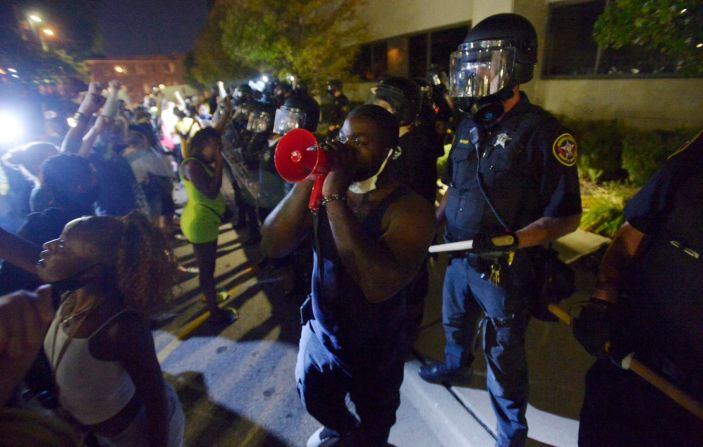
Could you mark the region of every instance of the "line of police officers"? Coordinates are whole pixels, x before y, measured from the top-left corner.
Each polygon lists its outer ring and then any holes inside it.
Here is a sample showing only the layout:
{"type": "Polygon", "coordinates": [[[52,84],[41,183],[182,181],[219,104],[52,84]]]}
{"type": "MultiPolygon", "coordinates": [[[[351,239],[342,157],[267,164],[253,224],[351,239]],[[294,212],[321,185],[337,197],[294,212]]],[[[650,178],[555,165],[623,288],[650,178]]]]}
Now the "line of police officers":
{"type": "MultiPolygon", "coordinates": [[[[435,214],[447,242],[473,240],[472,251],[451,253],[443,284],[443,322],[446,337],[445,360],[422,367],[418,375],[432,383],[466,383],[471,377],[474,339],[480,322],[490,398],[497,417],[497,446],[525,446],[527,435],[528,372],[524,336],[543,282],[545,245],[577,228],[582,210],[576,165],[577,145],[575,138],[551,115],[531,103],[519,86],[531,80],[537,59],[537,35],[529,21],[516,14],[497,14],[478,23],[451,57],[449,92],[438,89],[431,81],[393,77],[382,80],[371,90],[368,103],[379,105],[393,114],[399,123],[398,148],[392,148],[387,167],[380,165],[378,177],[396,179],[433,204],[436,192],[436,159],[441,155],[450,118],[445,112],[452,103],[444,100],[447,92],[453,99],[459,117],[443,182],[449,186],[435,214]]],[[[590,352],[601,356],[588,375],[579,439],[581,445],[703,445],[703,424],[629,371],[620,370],[608,359],[632,352],[695,398],[703,401],[703,263],[703,185],[700,174],[703,151],[700,134],[688,148],[672,158],[626,208],[627,221],[604,260],[597,289],[575,324],[575,336],[590,352]],[[612,347],[606,356],[603,346],[609,339],[612,347]]],[[[226,154],[237,190],[240,216],[247,219],[257,235],[259,224],[290,189],[276,174],[272,157],[279,137],[297,126],[315,132],[321,111],[315,101],[303,91],[289,92],[289,97],[254,102],[246,85],[238,90],[236,113],[226,133],[226,154]]],[[[410,337],[422,319],[423,299],[427,292],[427,267],[424,263],[419,274],[406,285],[406,331],[410,337]]],[[[337,135],[350,106],[337,80],[329,85],[332,106],[327,129],[332,137],[337,135]]],[[[312,438],[308,445],[350,445],[346,434],[327,429],[327,436],[312,438]]]]}

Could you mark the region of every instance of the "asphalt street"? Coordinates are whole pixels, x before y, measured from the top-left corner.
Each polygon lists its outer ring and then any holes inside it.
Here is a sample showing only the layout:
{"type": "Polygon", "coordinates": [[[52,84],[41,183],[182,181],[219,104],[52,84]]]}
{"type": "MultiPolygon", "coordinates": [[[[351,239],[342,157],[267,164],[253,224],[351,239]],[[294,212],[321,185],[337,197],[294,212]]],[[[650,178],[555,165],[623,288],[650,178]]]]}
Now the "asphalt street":
{"type": "MultiPolygon", "coordinates": [[[[295,386],[294,373],[300,329],[298,313],[298,298],[285,296],[292,286],[291,277],[284,268],[275,268],[263,260],[256,245],[243,245],[239,235],[228,224],[221,227],[216,275],[218,287],[229,292],[230,297],[223,305],[234,306],[239,312],[239,320],[227,327],[199,324],[206,307],[197,291],[197,280],[194,276],[180,283],[172,310],[169,314],[162,315],[154,330],[156,348],[166,379],[176,387],[186,415],[186,443],[190,446],[304,446],[307,439],[320,425],[306,413],[298,398],[295,386]]],[[[441,446],[419,412],[404,398],[390,440],[395,446],[441,446]]],[[[188,267],[196,265],[190,245],[186,243],[178,243],[174,250],[181,263],[188,267]]]]}

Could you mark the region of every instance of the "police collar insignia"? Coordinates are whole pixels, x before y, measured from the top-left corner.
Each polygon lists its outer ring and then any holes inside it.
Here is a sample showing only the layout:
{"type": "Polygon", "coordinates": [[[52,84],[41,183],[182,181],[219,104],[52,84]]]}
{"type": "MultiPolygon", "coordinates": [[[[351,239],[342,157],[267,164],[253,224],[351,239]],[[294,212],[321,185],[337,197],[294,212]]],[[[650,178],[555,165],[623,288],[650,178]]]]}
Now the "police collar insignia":
{"type": "Polygon", "coordinates": [[[495,146],[494,144],[495,147],[500,146],[504,149],[505,149],[506,142],[507,143],[513,139],[505,133],[501,133],[496,137],[495,146]]]}
{"type": "Polygon", "coordinates": [[[572,166],[576,163],[577,155],[577,145],[573,136],[567,132],[558,136],[553,143],[552,152],[556,159],[562,164],[566,166],[572,166]]]}

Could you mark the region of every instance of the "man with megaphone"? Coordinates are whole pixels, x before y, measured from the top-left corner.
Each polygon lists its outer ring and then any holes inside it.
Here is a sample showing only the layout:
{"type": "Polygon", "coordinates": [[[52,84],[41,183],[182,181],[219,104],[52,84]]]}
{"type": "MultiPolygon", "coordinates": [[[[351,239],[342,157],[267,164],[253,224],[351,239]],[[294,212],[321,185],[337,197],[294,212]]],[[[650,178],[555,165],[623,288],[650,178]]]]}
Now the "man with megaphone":
{"type": "Polygon", "coordinates": [[[400,402],[399,391],[403,376],[403,361],[408,347],[405,326],[405,287],[419,270],[435,231],[433,205],[393,178],[379,177],[398,142],[398,122],[392,114],[375,105],[364,105],[352,110],[344,123],[338,140],[316,146],[313,141],[301,140],[300,147],[290,148],[281,139],[276,157],[285,156],[294,163],[313,151],[324,151],[327,166],[315,166],[311,176],[300,181],[267,218],[262,229],[262,249],[268,257],[284,257],[309,235],[314,238],[314,265],[310,296],[301,309],[302,330],[296,372],[298,390],[306,410],[324,425],[308,441],[308,446],[318,446],[337,441],[336,445],[385,446],[400,402]],[[313,191],[314,178],[322,178],[320,206],[314,214],[309,211],[317,207],[309,199],[313,191]],[[345,399],[348,394],[355,406],[358,420],[347,408],[345,399]]]}

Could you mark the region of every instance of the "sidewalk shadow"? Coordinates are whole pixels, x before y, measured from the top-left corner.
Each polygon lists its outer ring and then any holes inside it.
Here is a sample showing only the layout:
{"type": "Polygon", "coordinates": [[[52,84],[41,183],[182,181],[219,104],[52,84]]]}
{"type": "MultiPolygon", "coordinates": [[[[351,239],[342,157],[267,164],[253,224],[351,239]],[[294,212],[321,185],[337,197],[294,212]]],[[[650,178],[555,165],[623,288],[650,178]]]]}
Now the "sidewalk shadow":
{"type": "Polygon", "coordinates": [[[253,447],[281,447],[288,446],[287,442],[270,433],[254,422],[214,402],[209,398],[207,386],[201,373],[188,371],[175,376],[165,374],[165,379],[174,386],[186,416],[185,431],[185,445],[193,447],[226,447],[230,446],[253,447]]]}

